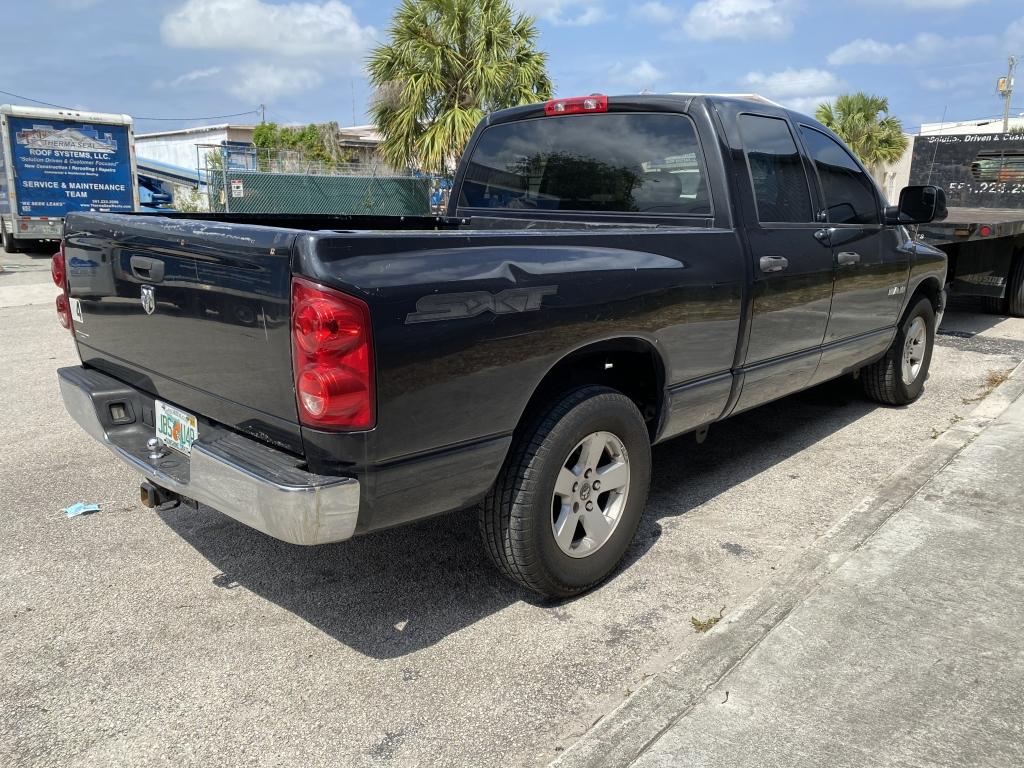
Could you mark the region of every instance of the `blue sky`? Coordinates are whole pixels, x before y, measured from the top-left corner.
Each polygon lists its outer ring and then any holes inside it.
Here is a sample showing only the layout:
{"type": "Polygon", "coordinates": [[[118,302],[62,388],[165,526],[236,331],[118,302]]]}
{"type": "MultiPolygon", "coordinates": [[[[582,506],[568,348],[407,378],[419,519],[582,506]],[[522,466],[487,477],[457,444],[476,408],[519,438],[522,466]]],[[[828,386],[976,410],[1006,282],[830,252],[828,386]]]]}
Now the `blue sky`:
{"type": "MultiPolygon", "coordinates": [[[[538,17],[541,47],[548,52],[558,95],[665,91],[759,92],[803,111],[845,90],[864,90],[888,96],[892,110],[912,132],[923,121],[955,120],[1001,115],[1002,104],[994,88],[1010,53],[1024,57],[1024,2],[1005,0],[708,0],[693,2],[656,0],[512,0],[517,7],[538,17]]],[[[335,120],[344,125],[363,122],[370,92],[361,68],[373,44],[384,40],[394,1],[378,0],[5,0],[7,25],[0,65],[0,89],[63,105],[135,115],[138,133],[207,122],[180,120],[242,112],[266,103],[267,119],[283,123],[335,120]]],[[[1024,113],[1024,63],[1020,68],[1014,114],[1024,113]]],[[[233,122],[253,122],[255,114],[233,118],[233,122]]]]}

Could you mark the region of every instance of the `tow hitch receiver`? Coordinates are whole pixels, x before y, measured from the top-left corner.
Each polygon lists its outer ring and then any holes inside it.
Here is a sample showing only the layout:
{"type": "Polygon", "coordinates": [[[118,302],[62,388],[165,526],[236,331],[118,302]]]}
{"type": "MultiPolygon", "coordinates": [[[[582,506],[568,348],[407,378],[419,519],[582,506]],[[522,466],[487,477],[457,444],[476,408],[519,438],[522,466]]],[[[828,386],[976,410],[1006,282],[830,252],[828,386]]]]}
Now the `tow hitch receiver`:
{"type": "Polygon", "coordinates": [[[178,506],[184,500],[179,495],[173,492],[156,485],[148,480],[144,480],[140,485],[140,499],[142,504],[146,507],[152,509],[159,508],[172,509],[178,506]]]}

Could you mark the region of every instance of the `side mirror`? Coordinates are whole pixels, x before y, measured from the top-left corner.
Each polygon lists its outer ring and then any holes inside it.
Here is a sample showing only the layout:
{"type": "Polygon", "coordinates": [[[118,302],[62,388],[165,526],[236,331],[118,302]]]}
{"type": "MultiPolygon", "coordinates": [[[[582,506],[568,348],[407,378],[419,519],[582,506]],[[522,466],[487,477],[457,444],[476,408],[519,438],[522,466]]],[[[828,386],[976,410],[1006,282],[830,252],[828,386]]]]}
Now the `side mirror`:
{"type": "Polygon", "coordinates": [[[885,220],[887,224],[894,225],[920,224],[944,220],[948,214],[945,193],[941,188],[930,185],[924,186],[908,186],[901,190],[898,206],[890,206],[885,209],[885,220]]]}

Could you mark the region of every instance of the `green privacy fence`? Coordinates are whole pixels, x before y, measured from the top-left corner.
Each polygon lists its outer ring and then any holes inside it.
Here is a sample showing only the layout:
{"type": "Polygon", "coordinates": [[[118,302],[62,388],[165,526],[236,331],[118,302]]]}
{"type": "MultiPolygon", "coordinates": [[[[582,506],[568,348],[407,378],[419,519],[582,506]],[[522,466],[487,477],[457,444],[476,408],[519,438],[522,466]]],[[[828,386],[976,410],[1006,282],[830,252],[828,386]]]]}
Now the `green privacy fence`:
{"type": "Polygon", "coordinates": [[[431,179],[425,177],[395,176],[325,175],[294,173],[272,173],[244,170],[210,169],[207,178],[210,210],[214,212],[249,213],[424,215],[430,214],[431,179]]]}

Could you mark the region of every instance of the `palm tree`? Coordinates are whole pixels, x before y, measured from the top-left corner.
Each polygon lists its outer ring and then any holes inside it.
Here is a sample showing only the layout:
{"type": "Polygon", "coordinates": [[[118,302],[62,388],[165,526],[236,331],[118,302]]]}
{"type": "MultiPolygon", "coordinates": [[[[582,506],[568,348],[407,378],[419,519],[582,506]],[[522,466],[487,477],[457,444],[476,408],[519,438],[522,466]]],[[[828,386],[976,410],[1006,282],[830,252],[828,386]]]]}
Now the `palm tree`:
{"type": "Polygon", "coordinates": [[[816,119],[840,137],[874,175],[878,176],[883,165],[898,161],[907,148],[908,140],[903,132],[901,122],[888,114],[888,100],[883,97],[858,92],[838,96],[834,105],[827,102],[820,105],[816,112],[816,119]]]}
{"type": "Polygon", "coordinates": [[[390,42],[373,49],[368,64],[369,79],[378,92],[370,112],[382,136],[379,152],[395,167],[416,166],[430,173],[449,174],[479,121],[488,111],[550,99],[552,84],[546,72],[546,55],[535,48],[537,33],[533,18],[513,12],[508,0],[403,0],[390,25],[390,42]]]}

